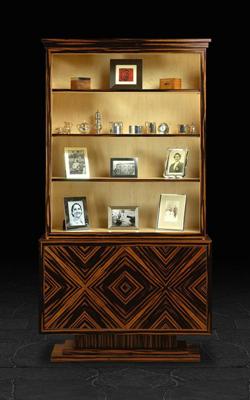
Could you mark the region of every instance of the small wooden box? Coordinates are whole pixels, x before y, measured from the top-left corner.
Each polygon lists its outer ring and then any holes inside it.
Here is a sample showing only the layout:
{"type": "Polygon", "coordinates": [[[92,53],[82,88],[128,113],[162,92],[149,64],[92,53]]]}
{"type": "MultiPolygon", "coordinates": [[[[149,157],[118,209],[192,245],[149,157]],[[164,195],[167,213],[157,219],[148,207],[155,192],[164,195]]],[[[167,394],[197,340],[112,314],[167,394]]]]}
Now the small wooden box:
{"type": "Polygon", "coordinates": [[[179,78],[168,78],[164,79],[160,79],[160,89],[181,89],[181,79],[179,78]]]}
{"type": "Polygon", "coordinates": [[[71,90],[90,90],[91,88],[91,78],[87,77],[72,77],[71,80],[71,90]]]}

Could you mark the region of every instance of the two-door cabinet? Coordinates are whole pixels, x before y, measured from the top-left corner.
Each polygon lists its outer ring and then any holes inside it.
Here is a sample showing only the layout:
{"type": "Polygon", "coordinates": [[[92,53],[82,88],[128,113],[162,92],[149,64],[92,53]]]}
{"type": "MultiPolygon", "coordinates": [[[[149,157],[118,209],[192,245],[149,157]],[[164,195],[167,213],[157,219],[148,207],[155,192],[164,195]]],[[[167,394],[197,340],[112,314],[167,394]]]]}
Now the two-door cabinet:
{"type": "Polygon", "coordinates": [[[66,39],[45,39],[46,63],[46,208],[45,235],[40,239],[41,261],[41,332],[72,334],[72,340],[54,346],[51,358],[55,362],[92,360],[177,361],[200,361],[199,348],[177,339],[177,335],[207,335],[211,333],[210,290],[210,262],[211,242],[206,232],[206,159],[205,138],[206,116],[206,53],[210,39],[66,39]],[[159,213],[161,195],[185,195],[185,211],[182,229],[163,228],[158,223],[167,224],[168,218],[176,219],[177,207],[172,216],[159,213]],[[165,174],[167,155],[171,149],[186,149],[188,155],[183,176],[165,174]],[[81,226],[74,226],[74,206],[84,208],[85,218],[81,226]],[[171,78],[182,83],[178,88],[160,89],[160,80],[171,78]],[[74,167],[89,174],[74,178],[74,167]],[[120,159],[136,159],[136,175],[130,163],[120,159]],[[115,160],[117,175],[111,171],[111,159],[115,160]],[[72,85],[72,78],[80,84],[79,88],[72,85]],[[124,211],[116,213],[111,209],[115,207],[124,211]],[[168,129],[163,132],[161,128],[164,123],[168,129]],[[137,209],[136,219],[133,213],[133,206],[137,209]],[[71,149],[71,158],[64,156],[71,149]],[[116,132],[118,121],[122,128],[116,132]],[[67,161],[71,173],[67,173],[67,161]],[[119,66],[114,72],[114,63],[119,66]]]}

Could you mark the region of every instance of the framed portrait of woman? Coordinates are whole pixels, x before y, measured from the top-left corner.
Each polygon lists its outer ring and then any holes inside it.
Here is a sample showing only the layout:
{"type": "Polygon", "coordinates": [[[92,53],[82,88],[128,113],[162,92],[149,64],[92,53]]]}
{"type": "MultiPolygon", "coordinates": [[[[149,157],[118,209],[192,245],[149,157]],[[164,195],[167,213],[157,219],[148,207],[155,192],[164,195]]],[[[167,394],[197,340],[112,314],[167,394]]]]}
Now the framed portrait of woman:
{"type": "Polygon", "coordinates": [[[89,221],[87,209],[87,204],[86,197],[68,197],[64,198],[64,203],[65,225],[65,230],[80,229],[85,229],[89,228],[89,221]]]}

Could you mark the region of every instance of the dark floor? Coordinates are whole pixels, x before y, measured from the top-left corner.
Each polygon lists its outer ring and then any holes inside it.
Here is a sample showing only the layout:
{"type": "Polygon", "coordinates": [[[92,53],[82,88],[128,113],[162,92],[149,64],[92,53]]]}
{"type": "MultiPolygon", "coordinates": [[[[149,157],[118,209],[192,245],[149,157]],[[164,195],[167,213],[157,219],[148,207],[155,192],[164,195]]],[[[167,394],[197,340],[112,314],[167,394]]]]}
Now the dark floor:
{"type": "Polygon", "coordinates": [[[202,362],[198,364],[158,363],[105,363],[53,364],[48,360],[53,345],[57,342],[63,342],[65,335],[44,335],[38,333],[38,296],[37,269],[34,264],[34,273],[24,263],[16,271],[12,265],[5,265],[4,269],[8,271],[0,285],[0,400],[141,400],[245,400],[250,399],[250,264],[239,261],[228,264],[224,261],[214,266],[213,283],[213,333],[211,337],[191,337],[190,341],[200,343],[202,348],[202,362]]]}

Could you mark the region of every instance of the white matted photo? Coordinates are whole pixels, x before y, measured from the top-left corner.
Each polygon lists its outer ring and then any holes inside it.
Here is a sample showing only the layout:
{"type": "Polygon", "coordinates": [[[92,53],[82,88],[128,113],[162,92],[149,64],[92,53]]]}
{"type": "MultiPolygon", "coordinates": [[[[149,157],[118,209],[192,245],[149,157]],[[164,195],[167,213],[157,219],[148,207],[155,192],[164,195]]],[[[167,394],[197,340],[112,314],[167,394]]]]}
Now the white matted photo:
{"type": "Polygon", "coordinates": [[[136,178],[138,175],[138,159],[136,158],[111,158],[110,163],[110,173],[112,177],[123,177],[136,178]]]}
{"type": "Polygon", "coordinates": [[[64,150],[65,167],[66,173],[66,177],[70,179],[85,179],[89,178],[89,166],[87,153],[87,149],[83,147],[65,147],[64,150]]]}
{"type": "Polygon", "coordinates": [[[138,207],[132,206],[111,206],[109,207],[108,208],[108,228],[111,229],[137,229],[139,225],[138,216],[138,207]]]}
{"type": "Polygon", "coordinates": [[[87,207],[86,197],[68,197],[64,198],[64,204],[65,224],[65,228],[66,230],[88,228],[89,226],[89,220],[88,216],[87,207]]]}
{"type": "Polygon", "coordinates": [[[186,205],[186,195],[172,194],[161,194],[158,214],[157,229],[174,230],[183,230],[184,228],[185,209],[186,205]]]}
{"type": "Polygon", "coordinates": [[[187,162],[188,150],[185,148],[169,148],[167,154],[163,176],[167,178],[170,177],[184,177],[185,175],[185,170],[187,162]]]}

